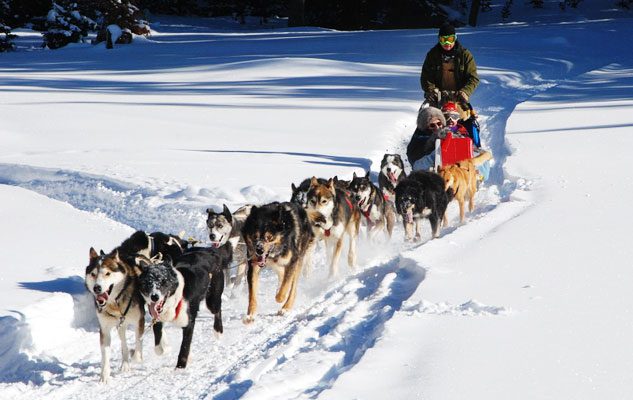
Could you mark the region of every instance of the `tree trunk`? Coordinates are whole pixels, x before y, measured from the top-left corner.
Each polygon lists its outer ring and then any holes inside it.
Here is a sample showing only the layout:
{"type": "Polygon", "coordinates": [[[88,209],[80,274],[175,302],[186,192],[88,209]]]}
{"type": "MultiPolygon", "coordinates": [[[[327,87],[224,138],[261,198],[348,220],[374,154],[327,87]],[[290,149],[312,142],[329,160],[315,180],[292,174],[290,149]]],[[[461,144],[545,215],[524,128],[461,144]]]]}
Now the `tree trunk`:
{"type": "Polygon", "coordinates": [[[471,6],[469,16],[469,25],[475,27],[477,23],[477,20],[480,8],[480,0],[472,0],[471,2],[471,6]]]}
{"type": "Polygon", "coordinates": [[[288,5],[288,10],[289,18],[288,25],[289,27],[304,26],[305,24],[305,0],[289,0],[288,5]]]}

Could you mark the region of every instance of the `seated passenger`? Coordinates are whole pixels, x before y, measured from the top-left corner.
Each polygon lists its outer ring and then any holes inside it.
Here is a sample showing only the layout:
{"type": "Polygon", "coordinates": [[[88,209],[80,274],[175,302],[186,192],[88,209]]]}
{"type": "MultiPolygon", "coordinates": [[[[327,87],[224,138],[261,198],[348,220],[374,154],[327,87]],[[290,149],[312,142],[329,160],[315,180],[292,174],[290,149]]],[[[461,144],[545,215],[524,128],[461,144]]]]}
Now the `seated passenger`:
{"type": "Polygon", "coordinates": [[[441,110],[434,107],[428,107],[420,109],[417,119],[417,127],[407,147],[407,157],[409,162],[414,170],[428,170],[434,168],[434,157],[435,143],[436,139],[445,137],[447,129],[445,128],[446,122],[441,110]]]}

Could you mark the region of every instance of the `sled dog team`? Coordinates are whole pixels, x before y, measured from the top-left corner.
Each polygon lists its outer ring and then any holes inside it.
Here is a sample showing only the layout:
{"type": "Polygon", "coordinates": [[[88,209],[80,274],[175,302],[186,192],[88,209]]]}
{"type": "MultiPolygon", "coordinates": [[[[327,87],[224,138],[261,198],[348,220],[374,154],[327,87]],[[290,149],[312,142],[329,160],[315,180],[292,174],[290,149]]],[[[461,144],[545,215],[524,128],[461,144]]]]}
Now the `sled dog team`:
{"type": "Polygon", "coordinates": [[[439,235],[440,220],[447,224],[445,213],[450,200],[455,199],[459,202],[460,222],[464,221],[464,201],[468,199],[470,212],[474,207],[474,196],[477,189],[475,166],[490,158],[489,152],[478,157],[440,168],[438,172],[416,171],[407,176],[402,159],[398,154],[386,154],[381,163],[377,186],[371,181],[369,172],[364,176],[353,175],[352,180],[309,178],[297,185],[291,184],[292,196],[289,202],[276,202],[259,206],[247,205],[232,213],[225,205],[220,213],[207,208],[207,225],[211,247],[198,247],[176,235],[137,231],[109,253],[90,248],[85,277],[85,285],[94,298],[100,328],[101,364],[100,382],[108,383],[110,376],[111,331],[115,327],[121,341],[122,371],[129,371],[131,357],[134,362],[142,361],[142,339],[145,327],[145,305],[151,317],[156,353],[160,355],[170,350],[163,334],[163,325],[167,323],[183,328],[183,334],[175,368],[183,368],[187,365],[196,317],[202,300],[214,316],[214,332],[219,335],[223,333],[221,306],[226,271],[233,262],[238,265],[234,284],[239,285],[245,274],[248,282],[248,307],[244,322],[251,323],[256,316],[259,275],[262,267],[269,267],[277,273],[279,283],[275,298],[281,304],[280,315],[291,309],[295,300],[299,275],[309,275],[310,259],[318,241],[323,241],[328,255],[330,276],[336,276],[345,238],[349,239],[347,262],[352,269],[356,262],[356,243],[362,222],[366,227],[367,238],[376,243],[382,236],[390,239],[398,215],[402,219],[407,241],[420,241],[423,218],[430,221],[433,239],[439,235]],[[126,340],[127,326],[134,326],[136,338],[134,351],[130,352],[126,340]]]}

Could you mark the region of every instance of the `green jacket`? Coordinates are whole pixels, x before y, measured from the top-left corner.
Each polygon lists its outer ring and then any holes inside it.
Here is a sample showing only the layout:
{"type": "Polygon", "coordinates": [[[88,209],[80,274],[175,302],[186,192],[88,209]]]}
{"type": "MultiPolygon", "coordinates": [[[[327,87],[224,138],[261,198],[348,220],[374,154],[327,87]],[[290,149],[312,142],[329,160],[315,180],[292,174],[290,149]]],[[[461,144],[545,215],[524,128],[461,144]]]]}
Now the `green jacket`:
{"type": "MultiPolygon", "coordinates": [[[[455,79],[458,89],[464,92],[470,97],[478,85],[479,81],[477,70],[474,58],[469,50],[464,47],[457,41],[452,51],[455,51],[455,67],[456,75],[455,79]]],[[[425,93],[431,92],[435,89],[444,90],[441,86],[442,78],[442,54],[443,50],[439,43],[427,53],[423,65],[420,80],[421,86],[425,93]]]]}

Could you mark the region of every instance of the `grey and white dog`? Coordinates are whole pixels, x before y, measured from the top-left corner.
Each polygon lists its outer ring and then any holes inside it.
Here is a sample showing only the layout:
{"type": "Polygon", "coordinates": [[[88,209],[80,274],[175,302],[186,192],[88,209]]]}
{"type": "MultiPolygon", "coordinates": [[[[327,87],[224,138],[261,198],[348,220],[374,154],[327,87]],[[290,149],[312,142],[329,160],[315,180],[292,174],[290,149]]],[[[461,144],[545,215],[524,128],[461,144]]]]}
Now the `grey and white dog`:
{"type": "Polygon", "coordinates": [[[245,274],[247,265],[246,258],[246,247],[241,232],[243,226],[246,219],[250,213],[253,205],[246,205],[239,208],[232,214],[227,206],[223,204],[223,211],[219,214],[209,207],[207,210],[207,226],[212,247],[218,248],[228,242],[233,248],[233,264],[237,269],[233,282],[231,282],[231,275],[230,271],[225,274],[226,282],[227,287],[240,285],[245,274]]]}

